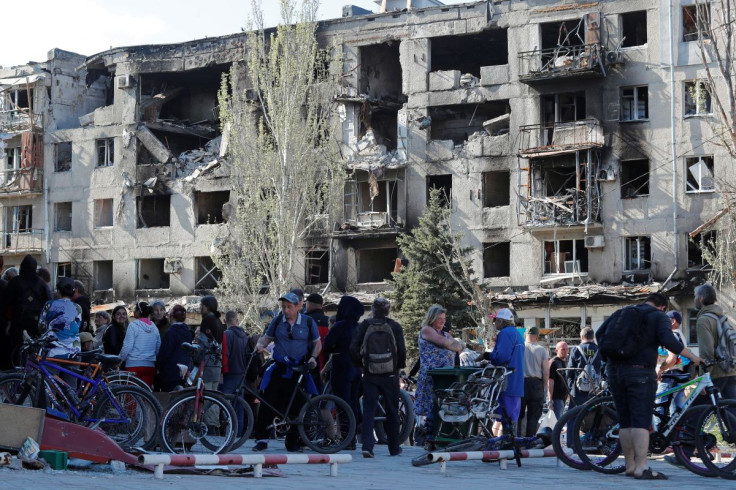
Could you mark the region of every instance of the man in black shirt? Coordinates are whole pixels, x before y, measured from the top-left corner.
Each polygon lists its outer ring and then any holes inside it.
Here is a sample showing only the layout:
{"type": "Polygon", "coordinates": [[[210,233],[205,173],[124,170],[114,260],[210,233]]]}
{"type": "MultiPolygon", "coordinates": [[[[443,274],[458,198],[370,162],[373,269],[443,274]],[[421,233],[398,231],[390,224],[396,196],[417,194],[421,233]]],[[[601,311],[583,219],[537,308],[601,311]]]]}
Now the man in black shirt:
{"type": "Polygon", "coordinates": [[[618,360],[609,360],[606,367],[609,385],[619,418],[620,428],[619,437],[625,459],[626,474],[638,479],[659,480],[668,479],[663,473],[651,471],[647,464],[647,457],[649,442],[649,430],[651,423],[657,383],[655,371],[658,347],[662,345],[671,352],[688,358],[696,365],[702,360],[681,344],[672,333],[669,319],[664,313],[668,303],[667,297],[661,293],[654,293],[647,298],[645,303],[638,306],[642,320],[639,333],[640,349],[630,358],[618,360]]]}
{"type": "Polygon", "coordinates": [[[548,397],[550,397],[551,405],[557,419],[561,418],[564,408],[565,402],[569,394],[569,390],[567,384],[567,379],[565,375],[565,371],[558,371],[558,369],[562,369],[566,367],[566,362],[570,348],[566,342],[561,341],[556,344],[556,356],[550,360],[548,397]]]}

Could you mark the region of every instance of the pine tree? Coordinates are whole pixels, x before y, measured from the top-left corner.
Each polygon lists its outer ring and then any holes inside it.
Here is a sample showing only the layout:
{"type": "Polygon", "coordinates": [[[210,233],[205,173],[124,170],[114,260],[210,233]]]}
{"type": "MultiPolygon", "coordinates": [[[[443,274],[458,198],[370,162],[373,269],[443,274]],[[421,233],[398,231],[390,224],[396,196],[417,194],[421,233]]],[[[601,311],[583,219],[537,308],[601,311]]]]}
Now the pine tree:
{"type": "Polygon", "coordinates": [[[478,285],[468,283],[467,276],[472,273],[469,262],[468,255],[472,249],[457,247],[461,236],[452,234],[449,223],[449,209],[443,206],[444,198],[440,189],[431,189],[428,205],[415,228],[411,232],[400,235],[397,239],[400,249],[408,261],[408,265],[402,267],[399,273],[393,273],[392,285],[394,289],[392,297],[399,321],[404,329],[409,356],[416,356],[418,333],[427,310],[434,303],[440,304],[448,310],[447,316],[457,332],[461,327],[475,326],[477,323],[468,304],[471,298],[466,292],[478,285]]]}

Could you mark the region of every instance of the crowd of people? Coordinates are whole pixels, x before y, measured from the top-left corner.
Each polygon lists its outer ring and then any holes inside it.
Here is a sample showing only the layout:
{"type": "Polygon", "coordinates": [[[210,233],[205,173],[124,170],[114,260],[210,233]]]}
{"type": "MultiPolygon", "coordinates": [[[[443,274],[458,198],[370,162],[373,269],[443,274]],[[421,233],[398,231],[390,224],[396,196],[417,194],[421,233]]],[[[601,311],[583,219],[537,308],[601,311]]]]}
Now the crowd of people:
{"type": "MultiPolygon", "coordinates": [[[[328,380],[333,393],[348,404],[361,424],[362,456],[374,458],[373,414],[380,396],[386,413],[385,428],[390,456],[402,453],[399,437],[399,380],[407,361],[403,327],[390,317],[390,301],[376,297],[365,320],[363,303],[348,294],[339,300],[336,314],[329,317],[324,313],[322,296],[293,289],[279,298],[280,309],[260,334],[248,335],[235,311],[220,312],[217,298],[205,295],[200,301],[200,322],[196,328],[187,323],[187,308],[177,303],[168,309],[162,301],[134,303],[131,319],[126,305],[91,314],[91,304],[82,283],[66,277],[57,278],[55,295],[49,287],[49,274],[28,254],[17,271],[8,268],[0,280],[0,370],[13,368],[13,354],[23,342],[24,331],[33,338],[47,333],[55,339],[48,357],[64,359],[94,348],[121,357],[122,366],[156,390],[166,392],[181,389],[183,382],[178,365],[190,363],[182,343],[198,343],[206,354],[202,376],[206,388],[233,394],[245,379],[274,407],[283,411],[291,398],[298,378],[293,367],[307,364],[307,392],[319,394],[328,380]]],[[[671,381],[662,380],[663,372],[684,372],[706,359],[713,359],[719,340],[718,321],[724,314],[712,285],[702,285],[695,289],[695,306],[699,310],[695,326],[700,357],[691,352],[680,329],[683,317],[679,311],[664,312],[669,302],[665,296],[656,292],[636,307],[642,319],[635,354],[624,358],[605,359],[599,344],[615,327],[616,312],[595,333],[589,325],[581,328],[579,345],[570,346],[562,340],[555,345],[553,357],[541,343],[539,327],[527,328],[523,339],[513,311],[502,307],[492,315],[495,334],[486,352],[475,352],[452,334],[445,308],[437,304],[430,306],[417,334],[418,358],[410,375],[418,374],[414,409],[418,419],[417,444],[432,438],[436,427],[432,370],[458,366],[501,365],[512,369],[499,398],[498,414],[509,421],[519,436],[535,436],[546,405],[559,419],[566,408],[586,403],[601,375],[605,374],[621,423],[620,437],[628,474],[641,479],[663,479],[667,476],[649,469],[646,462],[650,426],[658,424],[652,413],[655,396],[671,388],[671,381]]],[[[259,404],[254,432],[254,452],[266,449],[274,431],[270,429],[276,413],[264,404],[259,404]]],[[[724,398],[736,398],[736,371],[715,367],[710,374],[724,398]]],[[[286,450],[299,451],[301,445],[295,428],[286,434],[286,450]]],[[[669,408],[676,411],[683,403],[681,392],[669,408]]],[[[499,435],[502,425],[497,422],[492,431],[499,435]]],[[[301,404],[291,406],[295,416],[301,404]]],[[[357,438],[348,447],[357,448],[357,438]]]]}

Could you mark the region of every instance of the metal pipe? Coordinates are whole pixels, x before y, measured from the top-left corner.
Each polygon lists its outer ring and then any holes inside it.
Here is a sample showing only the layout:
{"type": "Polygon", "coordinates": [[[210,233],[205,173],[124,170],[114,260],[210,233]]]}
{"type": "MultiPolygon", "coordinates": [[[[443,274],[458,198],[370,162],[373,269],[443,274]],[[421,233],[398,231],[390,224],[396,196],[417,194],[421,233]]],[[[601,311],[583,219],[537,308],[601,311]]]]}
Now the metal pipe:
{"type": "Polygon", "coordinates": [[[676,121],[675,95],[674,52],[675,47],[673,5],[673,0],[670,0],[668,13],[670,40],[669,38],[670,96],[671,124],[671,142],[672,164],[672,210],[674,245],[674,266],[676,272],[679,266],[679,244],[677,214],[678,163],[677,158],[676,135],[675,127],[676,121]]]}
{"type": "MultiPolygon", "coordinates": [[[[43,189],[44,203],[44,230],[45,252],[46,265],[49,265],[50,261],[50,244],[49,221],[49,216],[48,189],[48,179],[44,176],[44,185],[43,189]]],[[[55,273],[52,277],[56,277],[55,273]]]]}

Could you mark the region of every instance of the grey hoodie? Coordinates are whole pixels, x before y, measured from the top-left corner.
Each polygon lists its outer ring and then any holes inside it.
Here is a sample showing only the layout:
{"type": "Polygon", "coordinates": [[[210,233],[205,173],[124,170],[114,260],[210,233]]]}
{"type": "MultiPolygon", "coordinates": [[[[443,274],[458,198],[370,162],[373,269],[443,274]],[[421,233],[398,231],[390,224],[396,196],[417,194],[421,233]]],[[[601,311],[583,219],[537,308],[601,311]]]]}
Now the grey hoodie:
{"type": "Polygon", "coordinates": [[[148,318],[139,318],[128,325],[120,356],[123,360],[128,368],[133,367],[154,367],[156,359],[161,343],[160,335],[156,326],[148,318]]]}

